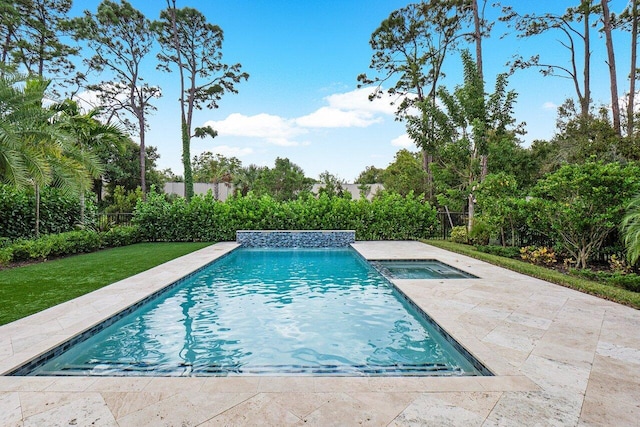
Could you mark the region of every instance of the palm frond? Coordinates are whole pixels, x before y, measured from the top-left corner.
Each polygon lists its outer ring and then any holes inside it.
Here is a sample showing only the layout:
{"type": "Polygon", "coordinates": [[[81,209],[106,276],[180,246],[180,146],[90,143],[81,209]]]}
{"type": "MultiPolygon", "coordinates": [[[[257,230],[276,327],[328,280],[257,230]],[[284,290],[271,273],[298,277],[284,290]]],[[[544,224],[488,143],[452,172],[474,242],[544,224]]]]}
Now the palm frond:
{"type": "Polygon", "coordinates": [[[631,201],[627,207],[627,212],[621,224],[621,230],[625,246],[627,250],[627,259],[633,266],[640,258],[640,195],[636,195],[631,201]]]}

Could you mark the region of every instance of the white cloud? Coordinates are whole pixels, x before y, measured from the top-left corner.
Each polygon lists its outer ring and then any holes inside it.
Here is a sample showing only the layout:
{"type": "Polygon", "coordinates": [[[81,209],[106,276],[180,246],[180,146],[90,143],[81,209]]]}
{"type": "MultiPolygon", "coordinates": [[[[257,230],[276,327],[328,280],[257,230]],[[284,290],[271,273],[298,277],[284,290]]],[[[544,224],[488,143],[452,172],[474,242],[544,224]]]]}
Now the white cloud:
{"type": "Polygon", "coordinates": [[[395,138],[391,141],[391,145],[398,147],[408,148],[412,147],[416,147],[414,141],[407,135],[409,134],[404,134],[400,136],[396,138],[395,138]]]}
{"type": "Polygon", "coordinates": [[[373,116],[370,112],[358,110],[350,110],[346,111],[330,107],[323,107],[310,114],[296,119],[296,124],[303,127],[318,128],[338,128],[361,127],[367,127],[382,120],[373,116]]]}
{"type": "Polygon", "coordinates": [[[78,104],[82,112],[83,111],[88,111],[101,105],[101,103],[95,91],[84,91],[78,93],[74,99],[78,104]]]}
{"type": "Polygon", "coordinates": [[[375,88],[369,87],[365,87],[348,92],[330,95],[325,98],[330,107],[343,110],[353,110],[362,112],[379,113],[390,115],[395,113],[397,106],[391,104],[395,99],[384,93],[380,99],[376,98],[370,101],[369,96],[374,92],[375,88]]]}
{"type": "Polygon", "coordinates": [[[333,94],[323,98],[328,105],[323,106],[311,113],[297,118],[287,119],[273,114],[263,113],[251,116],[247,116],[240,113],[233,113],[223,120],[217,121],[207,121],[203,126],[210,126],[217,131],[219,136],[229,136],[261,138],[271,144],[281,146],[291,146],[308,145],[308,142],[300,142],[295,138],[308,133],[315,128],[364,128],[383,121],[383,115],[393,115],[396,107],[390,104],[392,100],[387,94],[381,99],[369,101],[368,96],[373,92],[374,88],[361,88],[349,92],[333,94]]]}
{"type": "Polygon", "coordinates": [[[554,103],[549,101],[543,104],[542,108],[546,110],[555,110],[559,107],[554,103]]]}
{"type": "Polygon", "coordinates": [[[217,131],[220,136],[238,136],[253,137],[276,138],[288,138],[304,133],[304,130],[297,128],[294,123],[279,116],[263,113],[252,116],[248,116],[238,113],[233,113],[225,119],[221,121],[208,121],[203,125],[210,126],[217,131]]]}
{"type": "Polygon", "coordinates": [[[374,92],[374,88],[367,87],[358,89],[352,91],[330,95],[324,98],[328,105],[321,108],[312,113],[296,119],[296,123],[300,126],[314,128],[334,128],[367,127],[371,125],[382,121],[381,115],[394,115],[396,107],[390,103],[394,100],[385,93],[382,98],[370,101],[369,96],[374,92]]]}

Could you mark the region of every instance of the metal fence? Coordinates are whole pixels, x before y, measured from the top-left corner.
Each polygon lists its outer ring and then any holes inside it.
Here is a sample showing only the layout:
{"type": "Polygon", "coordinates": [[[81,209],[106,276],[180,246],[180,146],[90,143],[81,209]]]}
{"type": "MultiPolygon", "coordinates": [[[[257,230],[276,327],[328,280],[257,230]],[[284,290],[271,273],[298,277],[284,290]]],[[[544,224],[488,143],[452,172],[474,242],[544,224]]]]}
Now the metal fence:
{"type": "Polygon", "coordinates": [[[97,224],[100,229],[107,229],[116,225],[123,226],[130,226],[132,222],[133,213],[99,213],[97,217],[97,224]]]}
{"type": "Polygon", "coordinates": [[[463,226],[467,224],[468,217],[465,213],[457,212],[452,212],[448,211],[441,211],[437,212],[437,216],[439,223],[439,229],[432,238],[438,238],[447,239],[450,235],[452,228],[456,226],[463,226]]]}

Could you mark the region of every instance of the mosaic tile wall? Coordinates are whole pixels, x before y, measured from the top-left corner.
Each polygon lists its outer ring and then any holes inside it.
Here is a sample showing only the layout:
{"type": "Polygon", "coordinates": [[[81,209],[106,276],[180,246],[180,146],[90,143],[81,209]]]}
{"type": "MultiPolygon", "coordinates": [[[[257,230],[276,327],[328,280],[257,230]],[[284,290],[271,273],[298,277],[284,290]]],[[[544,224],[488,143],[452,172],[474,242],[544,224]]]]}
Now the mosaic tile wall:
{"type": "Polygon", "coordinates": [[[268,247],[277,248],[290,247],[311,248],[334,247],[346,247],[355,242],[355,231],[351,230],[331,230],[309,231],[282,231],[260,230],[240,230],[236,232],[236,241],[244,247],[268,247]]]}

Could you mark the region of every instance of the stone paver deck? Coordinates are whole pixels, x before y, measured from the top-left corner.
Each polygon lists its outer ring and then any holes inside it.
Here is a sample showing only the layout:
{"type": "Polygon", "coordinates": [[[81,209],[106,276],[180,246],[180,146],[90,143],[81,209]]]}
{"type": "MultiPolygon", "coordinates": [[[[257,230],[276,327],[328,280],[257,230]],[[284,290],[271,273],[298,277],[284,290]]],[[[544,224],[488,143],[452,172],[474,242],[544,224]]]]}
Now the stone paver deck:
{"type": "MultiPolygon", "coordinates": [[[[405,425],[518,426],[636,426],[640,417],[640,311],[616,304],[416,242],[398,242],[357,242],[352,246],[368,259],[436,259],[477,275],[480,279],[432,280],[395,280],[397,286],[497,375],[490,377],[429,378],[233,377],[217,378],[0,377],[0,426],[100,426],[341,425],[401,426],[405,425]]],[[[0,374],[5,373],[160,288],[235,248],[235,243],[219,243],[45,311],[0,327],[0,374]]]]}

